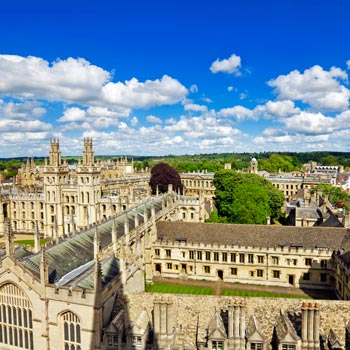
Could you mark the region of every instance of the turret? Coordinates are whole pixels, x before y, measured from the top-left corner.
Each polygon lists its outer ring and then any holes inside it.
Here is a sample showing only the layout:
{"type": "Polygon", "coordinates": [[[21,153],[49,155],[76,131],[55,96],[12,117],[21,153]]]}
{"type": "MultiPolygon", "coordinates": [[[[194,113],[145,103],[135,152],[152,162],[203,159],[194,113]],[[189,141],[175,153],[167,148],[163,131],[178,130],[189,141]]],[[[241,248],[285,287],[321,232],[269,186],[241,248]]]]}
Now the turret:
{"type": "Polygon", "coordinates": [[[94,154],[92,146],[93,146],[92,138],[84,138],[83,158],[83,162],[82,165],[85,166],[93,166],[95,161],[94,160],[94,154]]]}
{"type": "Polygon", "coordinates": [[[61,164],[61,154],[59,146],[59,142],[58,139],[53,139],[51,140],[50,141],[49,162],[49,165],[52,166],[60,166],[61,164]]]}

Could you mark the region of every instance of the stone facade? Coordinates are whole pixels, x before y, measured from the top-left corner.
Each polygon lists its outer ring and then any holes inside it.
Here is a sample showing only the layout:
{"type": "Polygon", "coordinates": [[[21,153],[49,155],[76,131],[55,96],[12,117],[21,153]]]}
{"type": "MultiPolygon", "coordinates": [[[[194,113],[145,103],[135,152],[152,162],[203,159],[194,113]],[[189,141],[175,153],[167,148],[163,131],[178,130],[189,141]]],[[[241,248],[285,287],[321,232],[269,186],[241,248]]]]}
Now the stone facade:
{"type": "Polygon", "coordinates": [[[4,232],[4,225],[6,220],[11,220],[12,228],[16,233],[34,233],[37,229],[44,237],[53,238],[71,234],[76,230],[84,228],[88,225],[121,212],[143,201],[149,194],[149,173],[134,173],[133,163],[124,158],[114,163],[110,161],[104,162],[96,162],[94,156],[92,138],[85,138],[82,159],[77,165],[71,166],[62,160],[58,139],[51,140],[50,144],[49,161],[45,160],[44,165],[36,167],[33,159],[20,169],[17,185],[1,190],[0,204],[0,232],[4,232]]]}

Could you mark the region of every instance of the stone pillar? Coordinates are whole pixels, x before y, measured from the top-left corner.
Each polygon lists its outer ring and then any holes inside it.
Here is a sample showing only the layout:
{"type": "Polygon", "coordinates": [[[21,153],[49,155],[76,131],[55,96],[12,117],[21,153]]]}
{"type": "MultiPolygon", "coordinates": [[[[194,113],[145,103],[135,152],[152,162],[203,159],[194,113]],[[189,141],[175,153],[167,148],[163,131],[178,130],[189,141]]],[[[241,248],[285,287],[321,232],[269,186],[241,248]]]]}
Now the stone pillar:
{"type": "Polygon", "coordinates": [[[239,326],[240,308],[236,301],[234,308],[234,338],[238,338],[239,336],[239,326]]]}
{"type": "Polygon", "coordinates": [[[166,334],[167,332],[167,304],[166,304],[163,299],[162,302],[160,305],[160,334],[166,334]]]}
{"type": "Polygon", "coordinates": [[[167,316],[167,334],[170,335],[173,333],[173,304],[172,299],[169,298],[167,304],[166,303],[167,308],[166,312],[167,316]]]}
{"type": "Polygon", "coordinates": [[[314,332],[313,336],[314,342],[314,348],[315,350],[319,350],[320,348],[320,340],[319,342],[320,334],[320,313],[319,306],[316,302],[314,306],[314,332]]]}
{"type": "Polygon", "coordinates": [[[159,334],[160,332],[160,303],[158,298],[156,297],[154,301],[153,316],[154,332],[155,334],[159,334]]]}
{"type": "Polygon", "coordinates": [[[239,346],[240,344],[240,306],[238,301],[237,301],[234,308],[235,313],[234,314],[234,338],[233,349],[238,350],[240,350],[239,346]]]}
{"type": "Polygon", "coordinates": [[[232,299],[229,301],[228,310],[228,338],[233,338],[233,330],[234,324],[233,320],[234,308],[233,300],[232,299]]]}
{"type": "Polygon", "coordinates": [[[239,350],[244,350],[245,348],[245,305],[243,300],[240,306],[240,343],[239,350]]]}
{"type": "Polygon", "coordinates": [[[308,338],[307,336],[308,341],[308,345],[309,349],[313,349],[314,345],[314,311],[312,303],[309,303],[308,308],[308,338]]]}
{"type": "Polygon", "coordinates": [[[306,302],[305,301],[302,305],[302,328],[301,332],[302,344],[302,350],[306,350],[308,346],[307,340],[308,326],[308,310],[306,302]]]}

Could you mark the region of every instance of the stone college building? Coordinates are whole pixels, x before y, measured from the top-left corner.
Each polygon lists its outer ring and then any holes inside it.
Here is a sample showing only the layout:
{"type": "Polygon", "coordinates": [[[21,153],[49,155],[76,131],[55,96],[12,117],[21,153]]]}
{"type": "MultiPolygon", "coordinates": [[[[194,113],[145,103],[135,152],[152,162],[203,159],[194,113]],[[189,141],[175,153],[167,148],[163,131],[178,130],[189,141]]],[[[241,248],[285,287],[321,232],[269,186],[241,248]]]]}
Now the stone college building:
{"type": "Polygon", "coordinates": [[[51,143],[50,162],[33,175],[42,186],[27,185],[25,193],[20,186],[2,191],[0,222],[4,242],[0,263],[0,349],[72,350],[109,349],[143,350],[147,349],[284,350],[350,349],[349,263],[350,259],[350,231],[346,228],[308,227],[280,227],[268,225],[255,225],[205,224],[206,202],[203,196],[185,196],[169,191],[166,195],[152,197],[143,190],[143,180],[132,172],[117,174],[117,165],[111,164],[110,171],[111,177],[101,179],[100,165],[94,162],[91,140],[85,140],[83,162],[72,170],[60,158],[57,140],[51,143]],[[145,292],[145,282],[150,283],[158,276],[176,279],[217,281],[296,288],[334,294],[337,300],[319,300],[272,298],[237,298],[221,296],[201,296],[153,294],[145,292]],[[35,242],[34,248],[16,247],[13,236],[25,230],[20,221],[24,221],[35,242]],[[44,237],[51,241],[42,247],[39,240],[44,237]],[[34,219],[22,220],[22,211],[34,219]],[[110,186],[106,196],[107,181],[110,186]]]}

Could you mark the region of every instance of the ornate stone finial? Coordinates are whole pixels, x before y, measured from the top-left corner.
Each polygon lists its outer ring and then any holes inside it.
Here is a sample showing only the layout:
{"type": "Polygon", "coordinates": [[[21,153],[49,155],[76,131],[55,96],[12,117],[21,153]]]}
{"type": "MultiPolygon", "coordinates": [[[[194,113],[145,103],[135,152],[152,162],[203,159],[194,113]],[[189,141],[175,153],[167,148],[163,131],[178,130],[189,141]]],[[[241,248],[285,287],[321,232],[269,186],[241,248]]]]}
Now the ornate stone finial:
{"type": "Polygon", "coordinates": [[[11,222],[9,219],[7,222],[6,239],[6,255],[8,256],[12,256],[13,254],[13,236],[11,222]]]}
{"type": "Polygon", "coordinates": [[[95,255],[95,260],[94,279],[94,289],[96,293],[101,291],[102,289],[102,277],[101,264],[98,255],[99,254],[95,255]]]}

